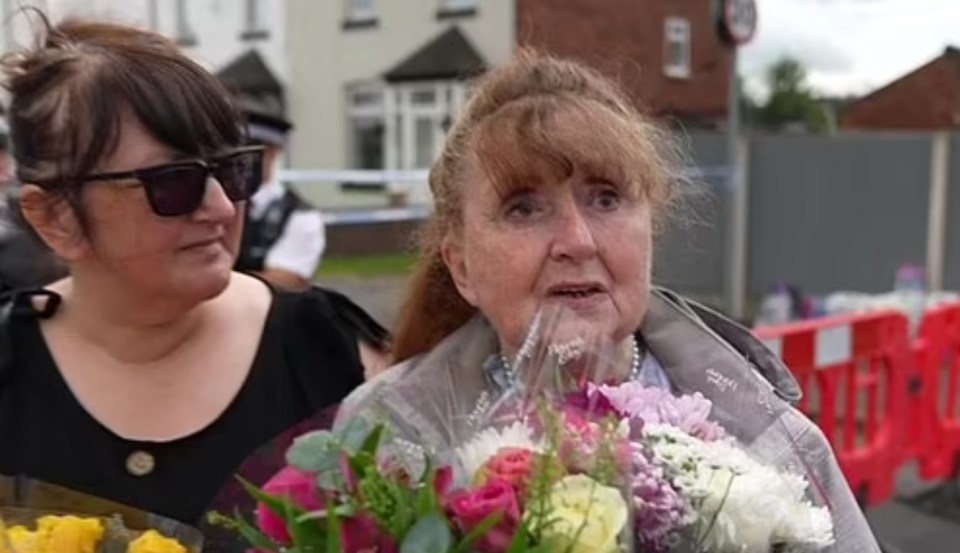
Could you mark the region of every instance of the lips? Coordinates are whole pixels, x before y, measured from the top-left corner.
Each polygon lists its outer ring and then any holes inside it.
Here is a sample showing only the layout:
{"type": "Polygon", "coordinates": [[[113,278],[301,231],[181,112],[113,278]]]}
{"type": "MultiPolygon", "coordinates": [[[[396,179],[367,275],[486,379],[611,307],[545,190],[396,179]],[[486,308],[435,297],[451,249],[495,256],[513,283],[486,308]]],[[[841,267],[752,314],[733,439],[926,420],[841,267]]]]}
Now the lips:
{"type": "Polygon", "coordinates": [[[553,286],[548,289],[548,295],[561,298],[583,299],[606,293],[606,288],[599,283],[585,282],[583,283],[563,283],[553,286]]]}
{"type": "Polygon", "coordinates": [[[181,248],[187,250],[191,249],[202,248],[218,244],[222,241],[222,237],[217,237],[211,239],[196,241],[189,244],[181,248]]]}

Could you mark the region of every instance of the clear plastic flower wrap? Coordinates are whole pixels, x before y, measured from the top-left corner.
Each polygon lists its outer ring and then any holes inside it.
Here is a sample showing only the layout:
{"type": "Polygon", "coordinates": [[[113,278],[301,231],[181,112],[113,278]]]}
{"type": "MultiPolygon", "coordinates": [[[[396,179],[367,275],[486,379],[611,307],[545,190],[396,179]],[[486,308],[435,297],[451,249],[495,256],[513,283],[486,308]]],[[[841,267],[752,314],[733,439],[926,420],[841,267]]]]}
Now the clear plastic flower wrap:
{"type": "Polygon", "coordinates": [[[833,543],[833,522],[828,508],[815,505],[811,474],[801,470],[803,454],[768,456],[756,420],[768,420],[776,427],[777,443],[792,447],[791,430],[761,401],[728,401],[719,406],[700,392],[644,385],[643,347],[628,338],[614,343],[564,309],[544,309],[534,317],[524,342],[511,360],[500,355],[499,342],[485,323],[476,320],[412,365],[369,385],[361,401],[347,406],[335,432],[314,432],[298,438],[288,453],[289,466],[262,490],[250,489],[262,501],[256,527],[239,518],[225,519],[259,548],[277,551],[290,547],[320,551],[553,552],[720,552],[817,551],[833,543]],[[752,417],[748,433],[736,424],[741,417],[752,417]]]}
{"type": "Polygon", "coordinates": [[[194,528],[167,518],[37,480],[20,477],[0,476],[0,553],[200,553],[203,545],[202,535],[194,528]]]}

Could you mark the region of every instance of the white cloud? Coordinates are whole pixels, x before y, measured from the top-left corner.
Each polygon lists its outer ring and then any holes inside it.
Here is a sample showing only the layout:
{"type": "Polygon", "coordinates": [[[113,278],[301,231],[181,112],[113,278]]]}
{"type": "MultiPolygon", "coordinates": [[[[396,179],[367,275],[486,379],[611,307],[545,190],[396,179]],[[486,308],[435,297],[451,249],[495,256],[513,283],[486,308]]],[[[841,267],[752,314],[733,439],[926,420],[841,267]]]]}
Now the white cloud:
{"type": "Polygon", "coordinates": [[[807,63],[811,82],[817,89],[829,94],[860,94],[882,85],[916,68],[941,54],[947,45],[960,45],[960,0],[758,0],[760,26],[755,40],[741,51],[741,72],[753,89],[761,85],[764,68],[785,53],[807,63]]]}

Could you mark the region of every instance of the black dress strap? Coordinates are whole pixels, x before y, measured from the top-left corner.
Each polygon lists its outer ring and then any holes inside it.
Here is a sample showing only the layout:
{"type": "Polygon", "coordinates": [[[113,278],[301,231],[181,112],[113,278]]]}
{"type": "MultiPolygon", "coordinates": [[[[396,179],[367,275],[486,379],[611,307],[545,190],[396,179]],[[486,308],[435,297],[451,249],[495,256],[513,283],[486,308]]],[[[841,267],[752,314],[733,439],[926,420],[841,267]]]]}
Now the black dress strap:
{"type": "Polygon", "coordinates": [[[0,388],[14,370],[15,358],[13,331],[13,325],[15,320],[20,317],[33,317],[41,319],[49,319],[58,311],[62,303],[62,297],[55,292],[45,289],[28,289],[24,290],[8,290],[0,294],[0,388]],[[47,298],[40,308],[37,308],[34,298],[47,298]]]}

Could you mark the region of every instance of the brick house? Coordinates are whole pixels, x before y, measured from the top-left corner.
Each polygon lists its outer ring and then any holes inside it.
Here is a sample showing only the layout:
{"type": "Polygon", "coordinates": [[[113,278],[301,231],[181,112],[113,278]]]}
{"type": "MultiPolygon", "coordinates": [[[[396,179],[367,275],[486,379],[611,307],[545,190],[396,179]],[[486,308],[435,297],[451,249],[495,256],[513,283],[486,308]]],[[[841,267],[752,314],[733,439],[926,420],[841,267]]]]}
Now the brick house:
{"type": "Polygon", "coordinates": [[[712,0],[604,0],[517,0],[517,43],[534,46],[559,55],[580,59],[617,77],[633,94],[639,103],[654,114],[677,119],[687,125],[715,128],[725,123],[731,58],[730,52],[717,35],[712,0]]]}
{"type": "Polygon", "coordinates": [[[923,131],[953,129],[960,127],[960,49],[948,46],[943,54],[926,64],[851,104],[841,116],[841,128],[848,130],[912,130],[923,131]]]}

